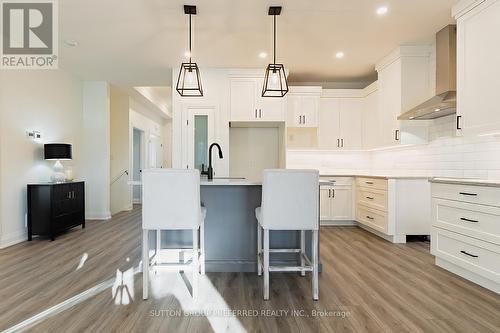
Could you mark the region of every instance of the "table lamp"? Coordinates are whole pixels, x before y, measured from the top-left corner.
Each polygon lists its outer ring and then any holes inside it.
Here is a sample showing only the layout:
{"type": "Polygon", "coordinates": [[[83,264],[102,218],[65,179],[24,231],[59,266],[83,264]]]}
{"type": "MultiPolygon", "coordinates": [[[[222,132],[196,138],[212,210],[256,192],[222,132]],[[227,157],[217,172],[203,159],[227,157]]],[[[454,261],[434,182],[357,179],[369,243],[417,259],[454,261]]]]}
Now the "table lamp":
{"type": "Polygon", "coordinates": [[[57,143],[52,143],[50,144],[44,144],[44,160],[54,160],[56,161],[53,167],[54,172],[52,176],[52,181],[58,183],[66,181],[66,177],[64,172],[64,168],[60,160],[72,160],[72,148],[71,144],[57,143]]]}

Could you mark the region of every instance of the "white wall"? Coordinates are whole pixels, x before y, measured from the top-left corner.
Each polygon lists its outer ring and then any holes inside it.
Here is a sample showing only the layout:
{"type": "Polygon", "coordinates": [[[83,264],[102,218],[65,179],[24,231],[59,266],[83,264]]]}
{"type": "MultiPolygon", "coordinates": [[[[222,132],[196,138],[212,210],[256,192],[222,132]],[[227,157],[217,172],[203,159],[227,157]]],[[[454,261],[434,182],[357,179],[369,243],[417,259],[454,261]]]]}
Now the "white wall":
{"type": "Polygon", "coordinates": [[[111,86],[110,93],[110,143],[111,147],[110,164],[111,185],[110,186],[110,204],[111,214],[115,214],[120,211],[132,209],[131,202],[131,188],[128,184],[129,176],[122,173],[126,170],[129,171],[129,141],[128,137],[129,133],[129,95],[124,91],[114,86],[111,86]]]}
{"type": "Polygon", "coordinates": [[[62,162],[66,166],[72,166],[76,177],[80,179],[82,168],[82,92],[80,79],[60,70],[48,70],[44,71],[0,71],[0,248],[25,240],[27,230],[25,225],[26,205],[26,184],[30,183],[50,181],[53,162],[43,160],[43,143],[58,142],[69,143],[73,145],[73,160],[62,162]],[[42,134],[42,140],[35,142],[26,137],[25,130],[39,130],[42,134]]]}
{"type": "Polygon", "coordinates": [[[108,219],[111,217],[110,206],[110,97],[109,86],[106,82],[98,81],[87,81],[83,83],[83,138],[84,142],[82,160],[82,175],[86,182],[85,192],[86,219],[108,219]]]}

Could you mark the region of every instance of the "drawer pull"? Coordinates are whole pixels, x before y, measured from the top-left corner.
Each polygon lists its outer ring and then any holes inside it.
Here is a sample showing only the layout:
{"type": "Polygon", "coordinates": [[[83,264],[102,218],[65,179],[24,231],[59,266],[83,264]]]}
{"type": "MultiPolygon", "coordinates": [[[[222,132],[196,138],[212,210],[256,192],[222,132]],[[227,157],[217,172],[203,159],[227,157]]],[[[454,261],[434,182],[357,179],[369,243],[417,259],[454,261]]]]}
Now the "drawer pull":
{"type": "Polygon", "coordinates": [[[479,194],[475,193],[461,192],[459,192],[459,194],[469,196],[476,196],[479,194]]]}
{"type": "Polygon", "coordinates": [[[369,196],[365,197],[370,200],[373,200],[375,198],[373,197],[367,197],[369,196]]]}
{"type": "Polygon", "coordinates": [[[371,181],[365,181],[366,184],[372,185],[374,183],[371,181]]]}
{"type": "Polygon", "coordinates": [[[476,223],[480,222],[478,220],[474,220],[466,218],[460,218],[460,220],[468,222],[476,223]]]}
{"type": "Polygon", "coordinates": [[[459,252],[461,252],[461,253],[471,257],[476,258],[478,257],[478,255],[474,255],[467,252],[463,250],[459,252]]]}
{"type": "Polygon", "coordinates": [[[365,217],[371,220],[374,220],[374,218],[370,216],[366,215],[368,216],[365,217]]]}

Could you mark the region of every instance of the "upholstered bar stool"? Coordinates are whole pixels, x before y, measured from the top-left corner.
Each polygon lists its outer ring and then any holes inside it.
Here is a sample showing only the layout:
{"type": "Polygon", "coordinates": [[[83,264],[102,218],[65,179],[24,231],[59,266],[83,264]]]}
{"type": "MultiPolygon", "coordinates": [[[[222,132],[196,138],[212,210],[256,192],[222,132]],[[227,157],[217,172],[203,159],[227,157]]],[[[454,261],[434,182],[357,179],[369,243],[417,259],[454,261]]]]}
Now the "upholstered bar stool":
{"type": "Polygon", "coordinates": [[[319,238],[319,172],[315,170],[264,170],[263,174],[262,195],[262,205],[255,210],[258,223],[257,229],[258,241],[257,247],[258,271],[259,276],[264,272],[264,299],[269,300],[269,273],[280,271],[285,272],[298,271],[304,276],[307,271],[312,272],[312,292],[314,300],[318,300],[319,295],[318,276],[318,267],[319,257],[318,252],[319,238]],[[300,248],[290,249],[270,249],[269,244],[270,240],[269,235],[270,230],[299,230],[301,238],[300,243],[300,248]],[[300,258],[300,265],[294,266],[271,266],[269,261],[271,253],[298,253],[300,258]],[[305,234],[308,230],[312,231],[312,259],[307,256],[305,250],[305,234]]]}
{"type": "MultiPolygon", "coordinates": [[[[200,175],[198,170],[174,169],[149,169],[143,171],[142,177],[143,189],[142,222],[143,235],[142,248],[143,278],[143,299],[148,299],[148,285],[150,268],[160,266],[168,270],[181,271],[192,271],[193,275],[192,286],[193,299],[197,297],[198,289],[198,280],[200,273],[204,274],[204,221],[206,214],[206,209],[200,206],[200,175]],[[171,263],[161,262],[160,254],[161,250],[160,245],[161,239],[159,235],[161,230],[192,230],[193,238],[192,248],[187,250],[192,253],[192,258],[186,262],[179,262],[171,263]],[[149,251],[149,230],[157,230],[157,244],[155,253],[150,258],[149,251]]],[[[173,249],[182,252],[187,249],[173,249]]]]}

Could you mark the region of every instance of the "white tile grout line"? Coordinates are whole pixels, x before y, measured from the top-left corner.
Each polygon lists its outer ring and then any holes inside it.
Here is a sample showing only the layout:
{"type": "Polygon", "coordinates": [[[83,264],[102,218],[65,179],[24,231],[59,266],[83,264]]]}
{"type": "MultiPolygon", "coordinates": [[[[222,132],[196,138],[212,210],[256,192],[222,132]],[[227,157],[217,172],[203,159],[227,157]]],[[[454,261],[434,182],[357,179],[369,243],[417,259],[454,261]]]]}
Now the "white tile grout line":
{"type": "MultiPolygon", "coordinates": [[[[64,311],[98,294],[107,289],[112,287],[115,282],[116,278],[111,278],[89,289],[66,300],[39,313],[7,329],[1,332],[0,333],[8,333],[21,332],[46,319],[64,311]]],[[[134,275],[143,271],[139,268],[134,269],[134,275]]]]}

